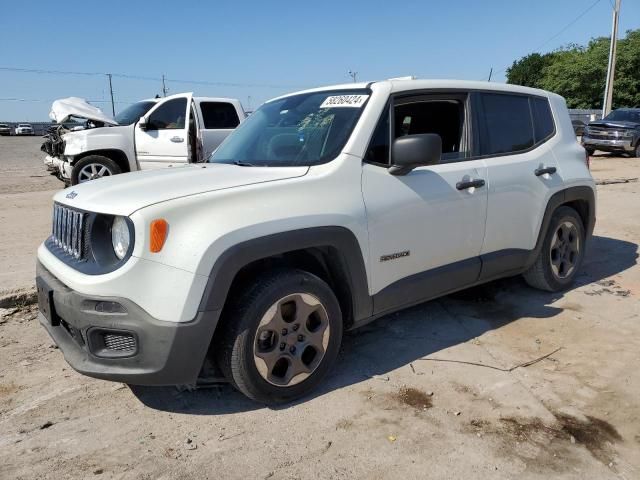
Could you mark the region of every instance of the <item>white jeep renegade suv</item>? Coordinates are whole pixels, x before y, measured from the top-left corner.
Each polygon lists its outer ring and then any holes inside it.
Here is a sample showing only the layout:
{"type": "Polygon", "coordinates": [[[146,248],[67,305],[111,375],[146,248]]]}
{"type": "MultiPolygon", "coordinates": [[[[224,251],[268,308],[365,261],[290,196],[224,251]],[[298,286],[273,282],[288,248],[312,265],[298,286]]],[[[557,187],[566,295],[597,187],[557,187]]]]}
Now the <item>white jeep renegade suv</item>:
{"type": "Polygon", "coordinates": [[[399,79],[321,88],[288,95],[267,102],[234,131],[212,155],[208,163],[102,179],[65,190],[55,196],[52,235],[39,247],[37,281],[42,323],[74,369],[86,375],[133,384],[161,385],[188,384],[218,372],[249,397],[268,404],[300,397],[318,384],[335,362],[343,332],[394,311],[497,278],[522,274],[531,286],[554,292],[569,287],[579,270],[595,220],[595,189],[583,149],[576,141],[563,98],[541,90],[492,83],[399,79]]]}

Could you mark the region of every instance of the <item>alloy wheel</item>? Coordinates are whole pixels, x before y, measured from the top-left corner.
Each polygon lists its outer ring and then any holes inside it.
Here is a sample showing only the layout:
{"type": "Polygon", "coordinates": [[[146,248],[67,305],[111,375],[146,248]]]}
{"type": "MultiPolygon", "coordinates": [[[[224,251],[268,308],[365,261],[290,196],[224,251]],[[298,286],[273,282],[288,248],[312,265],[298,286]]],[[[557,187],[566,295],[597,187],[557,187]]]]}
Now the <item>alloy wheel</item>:
{"type": "Polygon", "coordinates": [[[110,170],[105,166],[98,163],[89,163],[81,168],[78,174],[78,183],[81,183],[99,178],[106,176],[110,176],[112,174],[110,170]]]}
{"type": "Polygon", "coordinates": [[[563,221],[558,227],[551,241],[550,254],[551,268],[554,275],[559,279],[565,279],[572,275],[576,267],[579,260],[581,247],[579,231],[577,227],[574,223],[567,221],[563,221]]]}
{"type": "Polygon", "coordinates": [[[295,293],[279,299],[266,311],[257,328],[253,344],[253,355],[256,368],[263,379],[275,386],[286,387],[298,384],[310,376],[321,363],[329,344],[330,330],[328,313],[318,298],[306,293],[295,293]]]}

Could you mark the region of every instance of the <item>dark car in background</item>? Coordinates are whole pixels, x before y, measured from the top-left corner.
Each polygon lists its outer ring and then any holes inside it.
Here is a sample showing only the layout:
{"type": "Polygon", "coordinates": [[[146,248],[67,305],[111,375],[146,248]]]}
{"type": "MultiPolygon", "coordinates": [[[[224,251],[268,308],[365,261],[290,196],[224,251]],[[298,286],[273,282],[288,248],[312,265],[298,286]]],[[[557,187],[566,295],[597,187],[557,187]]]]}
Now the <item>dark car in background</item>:
{"type": "Polygon", "coordinates": [[[626,153],[632,156],[640,157],[640,108],[621,108],[613,111],[601,120],[591,122],[585,127],[582,139],[582,144],[590,155],[596,150],[615,153],[626,153]]]}
{"type": "Polygon", "coordinates": [[[10,136],[11,134],[11,129],[10,125],[2,123],[0,123],[0,135],[3,136],[10,136]]]}

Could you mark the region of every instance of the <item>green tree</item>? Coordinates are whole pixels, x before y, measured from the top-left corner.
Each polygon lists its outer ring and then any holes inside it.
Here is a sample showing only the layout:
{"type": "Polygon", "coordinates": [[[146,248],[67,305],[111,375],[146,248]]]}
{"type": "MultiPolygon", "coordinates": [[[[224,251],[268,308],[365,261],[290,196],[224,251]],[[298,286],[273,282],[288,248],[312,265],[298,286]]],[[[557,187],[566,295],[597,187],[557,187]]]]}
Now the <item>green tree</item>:
{"type": "MultiPolygon", "coordinates": [[[[557,93],[566,98],[569,108],[601,108],[604,94],[610,42],[608,37],[593,38],[587,46],[569,45],[548,54],[531,54],[515,62],[507,71],[507,82],[541,88],[557,93]]],[[[613,104],[614,108],[634,106],[640,106],[640,29],[626,32],[626,37],[618,41],[617,59],[615,75],[613,104]]]]}
{"type": "Polygon", "coordinates": [[[537,53],[533,53],[513,62],[512,66],[506,69],[507,83],[515,84],[537,88],[541,88],[541,83],[543,79],[543,70],[552,63],[553,59],[554,53],[541,54],[537,53]]]}

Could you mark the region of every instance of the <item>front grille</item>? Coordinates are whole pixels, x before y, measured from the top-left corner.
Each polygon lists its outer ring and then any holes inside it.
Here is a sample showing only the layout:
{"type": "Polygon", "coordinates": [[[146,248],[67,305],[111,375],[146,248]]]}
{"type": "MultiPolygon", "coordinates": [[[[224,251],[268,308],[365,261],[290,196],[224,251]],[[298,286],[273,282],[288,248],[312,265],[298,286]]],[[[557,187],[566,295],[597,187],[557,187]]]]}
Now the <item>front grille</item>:
{"type": "Polygon", "coordinates": [[[623,130],[617,130],[609,129],[594,127],[589,127],[588,136],[595,139],[603,139],[608,140],[621,139],[627,131],[623,130]]]}
{"type": "Polygon", "coordinates": [[[107,333],[103,335],[104,344],[106,349],[120,352],[135,351],[136,347],[136,342],[135,338],[131,335],[125,334],[121,334],[107,333]]]}
{"type": "Polygon", "coordinates": [[[84,239],[84,227],[86,214],[63,206],[59,204],[54,204],[52,223],[52,239],[55,245],[62,249],[65,253],[77,259],[81,259],[83,255],[84,239]]]}

